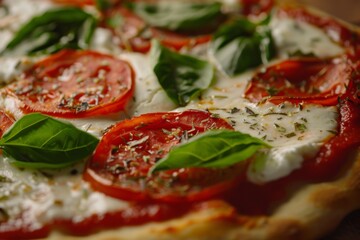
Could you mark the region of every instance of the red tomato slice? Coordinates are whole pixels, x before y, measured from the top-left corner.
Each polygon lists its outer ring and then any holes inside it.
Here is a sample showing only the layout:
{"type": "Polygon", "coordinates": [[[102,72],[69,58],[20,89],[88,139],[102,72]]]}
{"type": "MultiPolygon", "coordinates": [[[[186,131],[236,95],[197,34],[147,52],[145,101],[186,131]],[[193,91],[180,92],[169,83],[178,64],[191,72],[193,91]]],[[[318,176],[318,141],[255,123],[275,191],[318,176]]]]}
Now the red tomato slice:
{"type": "Polygon", "coordinates": [[[345,92],[345,87],[354,70],[350,62],[341,60],[325,61],[315,59],[303,59],[299,60],[288,60],[267,68],[265,72],[258,73],[251,81],[245,93],[245,97],[254,102],[260,102],[264,100],[279,104],[285,101],[296,103],[311,103],[325,105],[325,106],[337,104],[338,95],[345,92]]]}
{"type": "Polygon", "coordinates": [[[148,177],[148,172],[155,162],[164,157],[171,149],[175,145],[179,144],[183,139],[211,129],[217,129],[222,128],[233,129],[226,121],[213,117],[207,112],[191,110],[180,113],[154,113],[148,114],[118,123],[105,134],[98,146],[84,173],[84,179],[90,182],[94,189],[116,198],[137,201],[148,201],[152,199],[167,202],[190,202],[208,199],[228,189],[236,183],[240,168],[216,169],[190,168],[177,170],[161,171],[148,177]]]}
{"type": "Polygon", "coordinates": [[[113,10],[108,13],[105,19],[105,22],[109,22],[110,19],[122,18],[122,23],[115,27],[108,24],[105,26],[109,28],[114,32],[115,35],[119,37],[121,47],[128,49],[128,50],[145,53],[149,51],[151,47],[151,39],[155,38],[160,40],[162,44],[166,46],[174,49],[179,50],[184,47],[191,47],[200,44],[208,42],[211,38],[211,36],[207,34],[194,35],[190,35],[178,33],[171,31],[166,30],[147,26],[145,22],[139,17],[126,8],[121,8],[121,7],[113,10]]]}
{"type": "Polygon", "coordinates": [[[118,112],[124,109],[128,101],[132,97],[134,86],[134,74],[129,64],[111,56],[89,51],[64,50],[37,63],[29,70],[25,72],[19,81],[9,86],[8,90],[17,96],[24,105],[22,109],[26,112],[41,112],[50,115],[67,118],[96,116],[118,112]]]}
{"type": "Polygon", "coordinates": [[[315,159],[312,159],[305,162],[300,172],[307,179],[322,180],[332,178],[336,176],[344,165],[344,161],[358,150],[360,146],[360,86],[360,63],[358,62],[354,72],[349,79],[350,80],[345,93],[339,97],[339,114],[340,116],[338,133],[322,146],[315,159]]]}
{"type": "Polygon", "coordinates": [[[274,0],[240,0],[240,2],[242,6],[242,13],[246,15],[258,15],[262,13],[268,13],[273,8],[274,4],[274,0]]]}
{"type": "Polygon", "coordinates": [[[14,118],[5,113],[4,111],[0,110],[0,136],[1,138],[4,133],[14,122],[15,121],[14,118]]]}
{"type": "Polygon", "coordinates": [[[69,5],[82,6],[91,5],[95,5],[95,0],[51,0],[54,2],[60,4],[69,5]]]}

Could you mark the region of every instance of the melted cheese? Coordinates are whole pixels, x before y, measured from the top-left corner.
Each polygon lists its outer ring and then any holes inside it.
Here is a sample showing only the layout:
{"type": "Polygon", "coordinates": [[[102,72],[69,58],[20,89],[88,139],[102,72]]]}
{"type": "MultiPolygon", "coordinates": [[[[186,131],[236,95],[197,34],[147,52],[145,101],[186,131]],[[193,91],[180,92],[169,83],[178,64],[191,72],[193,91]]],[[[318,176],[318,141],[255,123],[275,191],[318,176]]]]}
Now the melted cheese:
{"type": "Polygon", "coordinates": [[[39,171],[26,169],[22,170],[12,166],[6,158],[0,161],[0,173],[2,184],[0,191],[0,207],[6,210],[9,216],[18,216],[22,213],[26,213],[26,217],[21,221],[28,221],[32,224],[34,228],[41,223],[45,223],[54,218],[72,218],[76,216],[75,221],[79,221],[94,214],[101,214],[128,207],[128,203],[110,198],[101,193],[92,191],[86,182],[81,179],[81,174],[83,166],[81,163],[73,168],[68,168],[60,170],[53,170],[39,171]]]}
{"type": "Polygon", "coordinates": [[[160,85],[157,80],[156,76],[152,70],[152,66],[150,62],[149,56],[141,54],[133,53],[124,53],[119,56],[120,58],[125,60],[129,62],[132,66],[134,70],[136,75],[135,84],[135,91],[134,96],[127,110],[127,111],[130,116],[143,114],[144,113],[154,112],[169,111],[176,107],[174,103],[168,98],[165,92],[160,85]]]}
{"type": "MultiPolygon", "coordinates": [[[[50,2],[42,0],[38,0],[36,4],[30,1],[26,0],[19,0],[15,1],[11,0],[4,0],[3,3],[4,5],[8,6],[6,14],[0,17],[0,53],[11,40],[18,29],[25,23],[34,16],[43,12],[47,10],[53,6],[50,2]]],[[[7,83],[11,81],[22,71],[30,67],[33,63],[32,59],[27,57],[21,56],[13,56],[0,57],[0,84],[7,83]]]]}
{"type": "Polygon", "coordinates": [[[0,44],[0,50],[2,50],[12,38],[14,34],[21,26],[32,18],[32,17],[42,13],[54,6],[51,2],[44,0],[37,0],[35,5],[33,1],[23,0],[15,0],[17,1],[9,0],[3,0],[3,4],[7,6],[6,14],[0,18],[0,35],[1,39],[0,44]]]}
{"type": "Polygon", "coordinates": [[[320,29],[305,22],[299,22],[289,18],[273,18],[270,24],[272,30],[272,34],[280,56],[285,57],[294,54],[299,51],[304,54],[313,54],[319,57],[325,58],[328,57],[333,57],[344,53],[344,49],[334,42],[320,29]]]}
{"type": "Polygon", "coordinates": [[[263,183],[275,180],[288,175],[293,171],[300,168],[304,159],[315,156],[323,142],[329,138],[332,137],[337,128],[337,121],[338,115],[336,107],[325,107],[314,105],[307,105],[301,108],[297,106],[287,103],[277,106],[270,103],[259,105],[248,102],[244,100],[240,101],[230,95],[236,92],[235,87],[230,89],[212,90],[207,93],[208,98],[204,98],[201,102],[195,102],[185,108],[190,108],[207,110],[216,115],[227,120],[236,130],[264,140],[272,147],[266,154],[266,158],[260,158],[257,162],[253,162],[248,172],[248,176],[249,180],[255,183],[263,183]],[[222,98],[220,94],[225,92],[226,98],[222,98]]]}

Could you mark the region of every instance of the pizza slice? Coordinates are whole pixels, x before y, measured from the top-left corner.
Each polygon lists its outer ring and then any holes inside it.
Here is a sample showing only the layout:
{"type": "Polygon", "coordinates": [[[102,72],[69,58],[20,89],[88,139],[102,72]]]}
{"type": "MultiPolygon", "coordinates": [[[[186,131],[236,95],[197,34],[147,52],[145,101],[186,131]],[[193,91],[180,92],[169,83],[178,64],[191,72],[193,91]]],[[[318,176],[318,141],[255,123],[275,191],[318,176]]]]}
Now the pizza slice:
{"type": "Polygon", "coordinates": [[[36,238],[67,239],[316,239],[332,231],[346,215],[359,207],[359,121],[360,117],[358,55],[359,34],[356,28],[317,11],[300,5],[265,0],[255,1],[98,1],[2,0],[1,7],[0,80],[3,84],[0,96],[1,121],[0,202],[0,239],[32,239],[36,238]]]}

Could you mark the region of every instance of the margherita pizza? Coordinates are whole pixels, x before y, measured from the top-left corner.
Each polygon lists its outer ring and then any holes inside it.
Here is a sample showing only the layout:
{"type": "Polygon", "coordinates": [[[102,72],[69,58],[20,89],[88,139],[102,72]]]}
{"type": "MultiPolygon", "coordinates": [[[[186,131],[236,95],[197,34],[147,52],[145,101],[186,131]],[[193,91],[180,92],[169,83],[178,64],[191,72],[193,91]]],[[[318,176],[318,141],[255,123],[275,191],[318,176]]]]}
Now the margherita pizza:
{"type": "Polygon", "coordinates": [[[318,239],[330,233],[348,213],[360,208],[360,31],[341,21],[307,7],[270,0],[191,1],[139,0],[1,0],[0,8],[0,239],[246,239],[318,239]]]}

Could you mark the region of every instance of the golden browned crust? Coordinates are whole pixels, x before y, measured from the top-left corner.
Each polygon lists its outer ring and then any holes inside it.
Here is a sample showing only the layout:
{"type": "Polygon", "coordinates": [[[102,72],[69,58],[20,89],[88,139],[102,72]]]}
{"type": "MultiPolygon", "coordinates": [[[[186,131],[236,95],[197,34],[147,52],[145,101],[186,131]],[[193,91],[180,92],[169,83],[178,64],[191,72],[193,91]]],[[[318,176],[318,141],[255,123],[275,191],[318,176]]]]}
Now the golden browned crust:
{"type": "MultiPolygon", "coordinates": [[[[221,201],[209,202],[207,207],[180,218],[158,223],[151,223],[144,225],[103,231],[86,237],[86,239],[103,240],[121,239],[132,240],[138,239],[159,240],[175,239],[180,240],[213,240],[223,239],[236,240],[259,240],[274,239],[278,240],[287,239],[291,240],[316,239],[333,230],[348,213],[360,207],[360,150],[349,159],[343,159],[347,164],[333,181],[313,184],[304,183],[291,192],[287,200],[280,204],[270,215],[253,217],[237,215],[232,207],[221,201]]],[[[64,236],[60,233],[54,233],[48,238],[53,239],[81,239],[81,237],[64,236]]],[[[278,1],[280,5],[298,5],[292,0],[278,1]]],[[[309,9],[316,14],[327,16],[317,10],[309,9]]],[[[349,28],[356,29],[345,23],[349,28]]]]}

